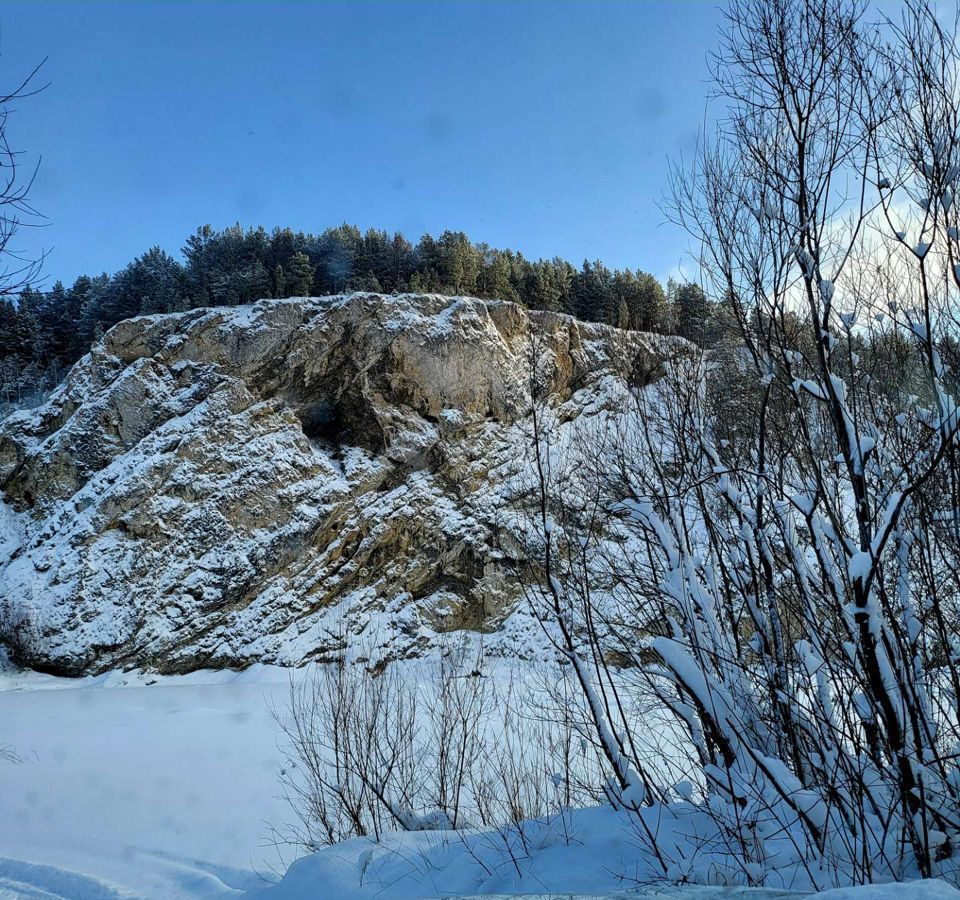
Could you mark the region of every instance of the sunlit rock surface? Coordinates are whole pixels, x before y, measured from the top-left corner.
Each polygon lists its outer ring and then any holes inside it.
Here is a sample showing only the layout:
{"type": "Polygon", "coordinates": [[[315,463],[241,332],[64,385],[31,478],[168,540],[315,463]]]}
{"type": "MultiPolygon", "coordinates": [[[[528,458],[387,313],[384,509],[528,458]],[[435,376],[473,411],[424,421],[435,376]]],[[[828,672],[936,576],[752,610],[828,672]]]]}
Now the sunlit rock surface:
{"type": "Polygon", "coordinates": [[[490,633],[509,652],[524,653],[530,630],[509,625],[522,593],[517,579],[530,482],[531,357],[538,359],[547,402],[565,427],[627,409],[630,390],[649,382],[677,340],[615,330],[505,303],[425,295],[353,295],[283,300],[127,320],[106,333],[43,407],[14,414],[0,424],[0,616],[16,657],[35,667],[67,675],[140,665],[168,673],[262,661],[286,664],[330,656],[358,635],[384,659],[416,654],[443,635],[463,630],[490,633]]]}

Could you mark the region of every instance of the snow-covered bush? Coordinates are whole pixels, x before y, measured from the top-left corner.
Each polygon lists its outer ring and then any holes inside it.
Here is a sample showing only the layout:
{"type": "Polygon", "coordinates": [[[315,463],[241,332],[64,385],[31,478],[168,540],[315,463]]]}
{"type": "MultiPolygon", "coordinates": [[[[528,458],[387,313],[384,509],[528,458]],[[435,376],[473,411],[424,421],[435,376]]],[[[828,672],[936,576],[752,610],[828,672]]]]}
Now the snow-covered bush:
{"type": "Polygon", "coordinates": [[[909,2],[900,21],[873,28],[856,0],[731,0],[716,64],[716,93],[723,103],[716,138],[703,144],[691,169],[677,169],[669,211],[693,237],[705,292],[728,309],[737,338],[725,356],[673,360],[671,375],[638,395],[636,423],[605,435],[575,465],[595,498],[592,522],[570,513],[584,506],[551,462],[549,418],[537,420],[535,459],[541,499],[541,568],[533,602],[582,689],[599,758],[610,772],[608,797],[615,806],[637,810],[688,794],[714,817],[742,883],[761,883],[783,860],[783,836],[814,886],[938,875],[956,880],[960,838],[960,669],[956,633],[960,615],[960,477],[956,396],[960,310],[960,213],[952,201],[960,185],[960,85],[956,39],[925,2],[909,2]],[[690,770],[689,785],[663,780],[636,744],[643,725],[624,712],[625,680],[612,669],[615,660],[687,730],[673,768],[690,770]],[[620,552],[592,540],[600,521],[621,535],[620,552]]]}

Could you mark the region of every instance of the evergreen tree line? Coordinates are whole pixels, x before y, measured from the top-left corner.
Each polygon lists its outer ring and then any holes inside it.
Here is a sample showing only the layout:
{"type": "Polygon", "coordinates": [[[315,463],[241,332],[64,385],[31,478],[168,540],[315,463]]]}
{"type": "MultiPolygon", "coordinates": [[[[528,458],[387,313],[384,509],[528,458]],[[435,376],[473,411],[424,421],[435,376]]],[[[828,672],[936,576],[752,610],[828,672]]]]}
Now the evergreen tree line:
{"type": "Polygon", "coordinates": [[[316,235],[284,229],[244,228],[238,224],[220,231],[203,225],[184,242],[182,263],[159,247],[151,248],[114,275],[80,276],[69,289],[58,281],[48,292],[25,288],[16,300],[0,300],[0,405],[29,405],[51,388],[102,333],[120,320],[136,315],[180,311],[203,306],[234,306],[264,298],[319,295],[358,290],[390,293],[409,291],[496,298],[521,303],[529,308],[556,311],[626,329],[680,334],[703,345],[711,343],[719,313],[696,285],[670,282],[665,289],[654,276],[641,271],[611,270],[599,261],[586,261],[578,268],[561,258],[529,260],[520,253],[472,243],[463,232],[445,231],[437,238],[425,234],[415,246],[401,234],[372,229],[365,232],[347,223],[316,235]]]}

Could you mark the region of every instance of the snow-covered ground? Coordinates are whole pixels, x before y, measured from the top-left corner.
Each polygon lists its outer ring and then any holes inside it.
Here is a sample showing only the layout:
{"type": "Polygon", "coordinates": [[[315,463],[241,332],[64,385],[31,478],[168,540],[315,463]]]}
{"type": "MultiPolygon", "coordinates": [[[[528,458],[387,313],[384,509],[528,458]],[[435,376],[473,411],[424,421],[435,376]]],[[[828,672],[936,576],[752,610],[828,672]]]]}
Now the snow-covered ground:
{"type": "Polygon", "coordinates": [[[191,898],[231,894],[264,884],[261,876],[280,864],[269,842],[269,826],[290,818],[285,803],[279,798],[277,733],[268,711],[270,701],[283,705],[288,688],[286,671],[258,666],[243,673],[203,673],[144,684],[143,677],[111,675],[73,681],[38,675],[0,674],[0,744],[16,752],[19,762],[0,761],[0,897],[21,896],[11,885],[19,882],[42,887],[54,896],[84,899],[132,895],[151,898],[191,898]]]}
{"type": "MultiPolygon", "coordinates": [[[[271,845],[271,827],[290,821],[289,809],[280,797],[278,731],[268,710],[285,706],[289,670],[256,666],[244,673],[210,672],[167,678],[127,674],[68,680],[0,670],[0,745],[16,753],[16,760],[0,762],[0,900],[67,898],[74,900],[195,900],[229,896],[257,900],[412,900],[456,896],[624,897],[654,894],[693,900],[781,898],[792,891],[657,886],[654,868],[635,827],[608,809],[578,810],[568,822],[531,823],[516,866],[497,834],[480,834],[468,840],[431,833],[388,835],[381,845],[357,838],[296,861],[279,885],[277,873],[290,862],[271,845]]],[[[834,892],[823,900],[960,900],[960,893],[940,883],[834,892]]],[[[695,813],[671,810],[659,813],[661,837],[685,840],[699,828],[695,813]]],[[[796,887],[784,872],[784,888],[796,887]]]]}

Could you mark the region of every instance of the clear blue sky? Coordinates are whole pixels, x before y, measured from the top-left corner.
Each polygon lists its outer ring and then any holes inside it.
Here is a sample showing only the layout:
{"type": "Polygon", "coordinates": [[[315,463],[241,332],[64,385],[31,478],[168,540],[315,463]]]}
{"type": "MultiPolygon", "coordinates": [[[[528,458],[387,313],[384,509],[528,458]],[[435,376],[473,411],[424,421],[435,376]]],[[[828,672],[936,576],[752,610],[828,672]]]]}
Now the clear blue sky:
{"type": "Polygon", "coordinates": [[[41,96],[21,102],[8,127],[16,147],[44,156],[33,199],[52,224],[20,239],[21,248],[49,247],[48,280],[117,269],[155,243],[176,254],[187,235],[202,223],[283,226],[316,231],[341,222],[402,231],[414,241],[425,231],[464,230],[475,240],[520,250],[530,257],[600,258],[613,267],[639,267],[664,277],[682,262],[686,239],[664,221],[657,204],[665,185],[668,159],[691,147],[704,115],[708,52],[714,44],[720,14],[713,0],[583,0],[519,0],[336,2],[5,2],[0,7],[0,71],[7,86],[47,55],[42,77],[52,83],[41,96]]]}

